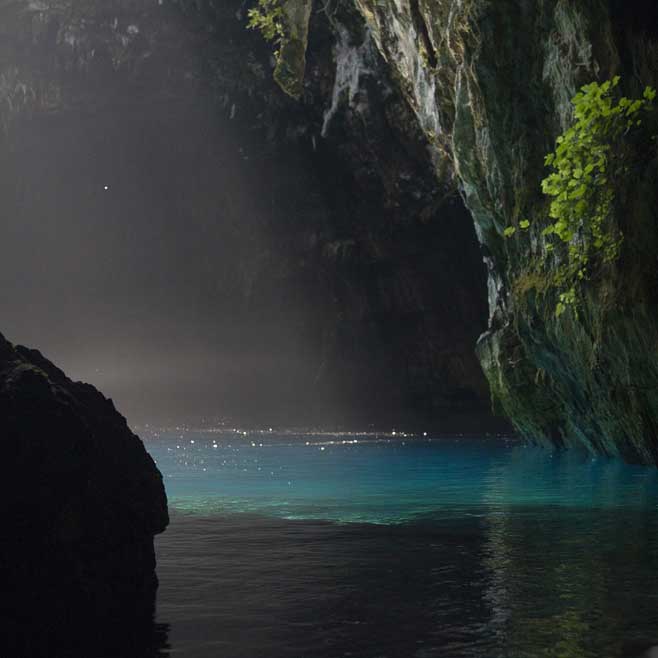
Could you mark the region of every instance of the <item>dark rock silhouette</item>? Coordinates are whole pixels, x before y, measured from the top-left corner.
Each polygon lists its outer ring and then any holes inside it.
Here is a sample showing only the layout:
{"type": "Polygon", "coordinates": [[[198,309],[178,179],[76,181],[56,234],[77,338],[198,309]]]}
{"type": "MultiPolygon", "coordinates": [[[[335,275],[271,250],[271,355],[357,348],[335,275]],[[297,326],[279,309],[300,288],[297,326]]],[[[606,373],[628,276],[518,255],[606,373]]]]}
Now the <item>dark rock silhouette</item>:
{"type": "Polygon", "coordinates": [[[168,525],[167,501],[161,475],[139,438],[132,433],[112,402],[90,385],[74,382],[37,351],[11,345],[0,334],[0,441],[3,463],[0,491],[3,525],[0,541],[0,616],[3,628],[0,638],[1,655],[70,655],[71,648],[54,649],[62,642],[82,642],[88,634],[96,647],[103,641],[99,621],[113,642],[131,642],[152,623],[156,585],[153,538],[168,525]]]}

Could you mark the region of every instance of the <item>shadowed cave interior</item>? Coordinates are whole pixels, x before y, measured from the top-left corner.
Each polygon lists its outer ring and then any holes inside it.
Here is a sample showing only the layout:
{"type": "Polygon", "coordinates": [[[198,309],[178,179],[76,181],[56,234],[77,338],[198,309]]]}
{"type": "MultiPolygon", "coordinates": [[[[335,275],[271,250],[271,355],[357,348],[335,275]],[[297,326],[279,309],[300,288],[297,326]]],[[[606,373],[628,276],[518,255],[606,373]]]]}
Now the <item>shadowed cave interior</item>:
{"type": "MultiPolygon", "coordinates": [[[[383,197],[383,174],[352,160],[364,149],[350,132],[350,117],[335,116],[331,142],[310,134],[313,108],[300,108],[280,126],[264,113],[261,97],[228,99],[212,90],[207,71],[196,71],[202,82],[173,81],[164,55],[136,83],[134,75],[99,69],[66,81],[71,101],[15,120],[1,156],[0,193],[6,225],[0,252],[0,276],[13,283],[0,290],[8,338],[38,346],[76,379],[92,382],[112,397],[132,422],[167,422],[186,418],[229,418],[248,423],[314,424],[423,423],[468,430],[497,425],[490,415],[487,387],[473,351],[478,336],[486,327],[486,286],[484,269],[469,215],[455,193],[440,201],[422,198],[432,180],[413,181],[416,154],[404,153],[394,137],[385,140],[387,107],[374,107],[368,128],[392,157],[406,159],[413,206],[383,197]]],[[[180,24],[173,40],[195,63],[204,53],[180,24]]]]}

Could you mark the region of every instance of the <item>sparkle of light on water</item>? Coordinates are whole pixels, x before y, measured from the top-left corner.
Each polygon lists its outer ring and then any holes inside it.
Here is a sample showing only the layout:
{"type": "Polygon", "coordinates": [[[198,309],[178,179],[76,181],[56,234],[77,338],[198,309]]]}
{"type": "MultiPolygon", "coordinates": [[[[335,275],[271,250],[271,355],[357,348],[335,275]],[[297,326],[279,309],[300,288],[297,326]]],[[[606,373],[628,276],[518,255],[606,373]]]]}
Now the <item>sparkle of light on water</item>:
{"type": "Polygon", "coordinates": [[[169,639],[173,655],[194,657],[353,658],[549,658],[631,658],[658,641],[658,471],[576,453],[553,454],[510,440],[412,436],[396,431],[384,435],[181,430],[160,433],[146,442],[163,473],[172,511],[172,526],[158,540],[160,589],[157,618],[170,626],[169,639]]]}

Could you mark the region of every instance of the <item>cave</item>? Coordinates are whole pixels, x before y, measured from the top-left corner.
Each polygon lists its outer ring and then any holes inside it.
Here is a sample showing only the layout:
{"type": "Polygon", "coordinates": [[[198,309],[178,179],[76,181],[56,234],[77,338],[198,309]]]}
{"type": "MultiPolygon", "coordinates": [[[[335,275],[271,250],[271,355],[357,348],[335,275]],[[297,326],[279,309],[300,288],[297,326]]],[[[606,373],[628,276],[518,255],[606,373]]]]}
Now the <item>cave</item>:
{"type": "Polygon", "coordinates": [[[473,349],[487,322],[485,271],[470,217],[456,191],[443,189],[430,173],[422,137],[401,135],[392,118],[404,111],[372,74],[362,77],[365,118],[341,101],[327,140],[320,129],[331,100],[333,39],[326,29],[317,31],[309,65],[317,82],[314,98],[296,102],[286,98],[272,81],[269,48],[245,29],[240,2],[198,10],[163,5],[138,11],[126,7],[90,6],[75,19],[46,11],[30,22],[16,15],[3,34],[3,55],[36,89],[31,96],[17,91],[2,153],[0,187],[8,237],[0,248],[0,273],[21,283],[1,293],[8,317],[7,335],[42,347],[77,378],[100,385],[134,421],[172,416],[183,406],[191,416],[249,419],[255,422],[395,424],[407,423],[494,427],[486,384],[473,349]],[[22,288],[35,293],[43,302],[24,305],[22,288]],[[75,336],[65,327],[70,316],[77,317],[75,336]]]}
{"type": "Polygon", "coordinates": [[[0,0],[0,442],[5,470],[0,481],[0,655],[15,658],[161,658],[165,656],[251,658],[587,656],[651,656],[658,650],[658,339],[656,256],[658,252],[658,57],[655,2],[334,0],[0,0]]]}

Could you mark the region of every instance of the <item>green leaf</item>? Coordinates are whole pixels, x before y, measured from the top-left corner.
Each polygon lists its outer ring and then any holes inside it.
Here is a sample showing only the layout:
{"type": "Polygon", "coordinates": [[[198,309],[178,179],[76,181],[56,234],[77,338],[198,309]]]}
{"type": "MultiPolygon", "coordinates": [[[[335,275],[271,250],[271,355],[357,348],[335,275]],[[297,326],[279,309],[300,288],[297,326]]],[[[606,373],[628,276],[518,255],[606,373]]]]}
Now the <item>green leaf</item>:
{"type": "MultiPolygon", "coordinates": [[[[639,113],[652,109],[657,93],[652,87],[645,88],[643,98],[635,99],[624,97],[618,91],[620,77],[616,76],[611,80],[601,83],[594,82],[583,86],[573,99],[575,123],[556,138],[554,152],[546,155],[544,162],[550,173],[541,182],[542,193],[549,198],[548,211],[551,223],[541,231],[545,239],[554,234],[567,245],[558,262],[559,269],[553,278],[555,287],[562,291],[556,311],[558,316],[577,303],[579,286],[587,281],[590,263],[614,262],[619,256],[622,237],[612,221],[617,188],[628,183],[627,178],[635,168],[635,142],[655,141],[655,136],[649,134],[639,113]],[[634,140],[628,144],[623,143],[628,139],[634,140]]],[[[523,231],[530,227],[530,222],[524,219],[518,225],[523,231]]],[[[554,243],[545,242],[546,253],[554,250],[554,243]]]]}

